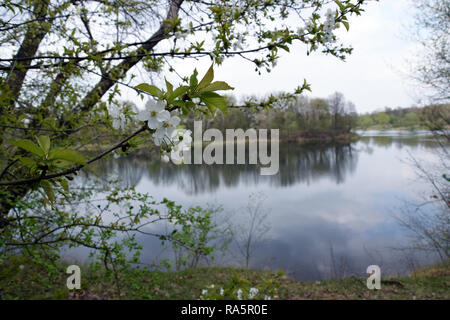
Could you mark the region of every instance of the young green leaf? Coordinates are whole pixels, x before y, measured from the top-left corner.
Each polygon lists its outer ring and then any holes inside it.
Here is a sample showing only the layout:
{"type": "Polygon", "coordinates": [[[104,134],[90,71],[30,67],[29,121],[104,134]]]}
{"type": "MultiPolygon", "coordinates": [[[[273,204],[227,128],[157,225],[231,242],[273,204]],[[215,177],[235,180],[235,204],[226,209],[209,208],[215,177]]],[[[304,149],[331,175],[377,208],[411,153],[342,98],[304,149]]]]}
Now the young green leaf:
{"type": "Polygon", "coordinates": [[[52,149],[49,153],[49,160],[64,160],[83,165],[87,165],[83,155],[80,153],[74,150],[69,149],[55,148],[57,149],[52,149]]]}
{"type": "Polygon", "coordinates": [[[350,26],[348,22],[346,21],[342,21],[342,22],[345,27],[348,32],[350,27],[350,26]]]}
{"type": "Polygon", "coordinates": [[[49,150],[50,150],[50,138],[47,136],[37,136],[36,139],[40,147],[43,151],[45,155],[47,155],[49,150]]]}
{"type": "Polygon", "coordinates": [[[40,183],[40,184],[44,190],[50,203],[52,203],[55,201],[55,197],[52,186],[51,186],[50,182],[46,180],[42,180],[40,183]]]}
{"type": "Polygon", "coordinates": [[[214,91],[227,90],[234,90],[234,88],[230,86],[225,82],[221,81],[217,81],[208,85],[199,91],[200,92],[214,91]]]}
{"type": "Polygon", "coordinates": [[[213,65],[211,65],[211,66],[208,70],[205,75],[200,82],[197,87],[197,90],[200,90],[204,88],[210,84],[213,81],[214,75],[213,65]]]}
{"type": "Polygon", "coordinates": [[[66,193],[70,192],[69,191],[69,186],[67,180],[63,178],[63,180],[62,178],[59,182],[60,184],[61,185],[66,193]]]}
{"type": "Polygon", "coordinates": [[[197,88],[198,81],[197,77],[198,73],[197,69],[194,69],[194,71],[190,78],[189,82],[191,90],[195,90],[196,86],[197,88]]]}
{"type": "Polygon", "coordinates": [[[175,99],[180,96],[186,93],[189,89],[189,87],[187,86],[181,86],[174,90],[173,92],[167,99],[169,102],[170,103],[175,99]]]}
{"type": "Polygon", "coordinates": [[[19,157],[19,161],[23,164],[29,168],[35,167],[36,165],[36,161],[32,160],[31,158],[25,157],[19,157]]]}
{"type": "Polygon", "coordinates": [[[18,140],[17,140],[9,142],[10,144],[18,147],[34,154],[38,156],[39,157],[43,157],[44,155],[44,153],[42,149],[37,146],[34,142],[28,139],[20,139],[18,140]]]}
{"type": "Polygon", "coordinates": [[[212,112],[215,111],[215,107],[216,108],[220,109],[223,113],[226,113],[228,104],[227,103],[227,99],[224,97],[214,92],[205,92],[201,94],[200,98],[212,112]]]}
{"type": "Polygon", "coordinates": [[[342,12],[346,11],[345,10],[345,7],[340,1],[336,0],[335,1],[335,2],[339,7],[341,11],[342,12]]]}
{"type": "Polygon", "coordinates": [[[148,93],[154,96],[159,98],[163,95],[162,91],[158,88],[156,86],[144,83],[142,83],[135,87],[137,89],[148,93]]]}
{"type": "Polygon", "coordinates": [[[169,81],[168,82],[166,78],[165,80],[167,91],[169,94],[169,95],[173,93],[173,86],[169,81]]]}

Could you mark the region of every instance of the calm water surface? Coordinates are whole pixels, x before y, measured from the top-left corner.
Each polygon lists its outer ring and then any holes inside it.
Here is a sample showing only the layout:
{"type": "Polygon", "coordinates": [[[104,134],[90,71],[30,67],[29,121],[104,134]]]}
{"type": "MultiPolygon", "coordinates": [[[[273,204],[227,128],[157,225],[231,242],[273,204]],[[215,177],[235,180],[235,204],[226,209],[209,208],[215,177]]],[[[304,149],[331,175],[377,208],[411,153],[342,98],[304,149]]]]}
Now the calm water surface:
{"type": "MultiPolygon", "coordinates": [[[[101,163],[103,177],[120,176],[126,184],[136,184],[138,191],[149,193],[159,200],[166,197],[186,206],[214,204],[223,206],[221,217],[241,225],[245,224],[245,210],[251,194],[260,193],[266,198],[263,206],[268,215],[263,222],[270,228],[257,244],[250,260],[250,267],[277,269],[281,268],[299,280],[313,281],[335,276],[364,275],[367,267],[372,264],[380,265],[384,274],[407,272],[412,265],[434,262],[435,257],[417,252],[396,250],[408,245],[410,239],[406,231],[400,227],[395,217],[401,214],[406,201],[419,203],[430,193],[428,185],[416,178],[414,169],[408,162],[409,153],[424,161],[433,161],[433,151],[436,147],[434,140],[424,132],[367,131],[359,133],[364,137],[359,141],[350,145],[340,146],[304,147],[293,144],[281,144],[280,149],[280,172],[274,176],[261,176],[259,168],[253,165],[188,165],[180,167],[144,157],[130,156],[101,163]]],[[[139,240],[144,244],[143,262],[150,263],[157,259],[173,256],[171,252],[162,248],[157,240],[143,238],[139,240]]],[[[223,256],[219,255],[213,263],[240,265],[245,261],[232,243],[228,252],[223,256]]]]}

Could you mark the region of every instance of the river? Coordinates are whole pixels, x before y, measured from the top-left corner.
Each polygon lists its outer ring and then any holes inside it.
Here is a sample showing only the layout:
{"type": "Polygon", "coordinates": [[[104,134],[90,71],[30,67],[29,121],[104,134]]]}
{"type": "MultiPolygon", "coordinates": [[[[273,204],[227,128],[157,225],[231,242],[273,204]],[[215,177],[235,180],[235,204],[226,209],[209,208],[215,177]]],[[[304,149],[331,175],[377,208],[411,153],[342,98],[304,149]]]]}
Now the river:
{"type": "MultiPolygon", "coordinates": [[[[247,208],[250,196],[257,194],[262,201],[261,226],[267,227],[255,242],[249,260],[249,267],[275,270],[282,269],[297,280],[315,281],[331,277],[364,275],[369,265],[380,265],[383,275],[410,272],[413,267],[436,261],[436,256],[406,249],[411,243],[410,234],[400,226],[397,218],[402,216],[406,203],[420,203],[433,192],[428,184],[417,178],[414,168],[408,160],[411,155],[423,162],[433,161],[436,142],[427,132],[393,131],[367,131],[358,133],[363,136],[359,141],[348,145],[316,146],[305,146],[284,143],[280,144],[280,169],[278,174],[273,176],[262,176],[257,165],[185,165],[180,167],[143,156],[130,156],[104,161],[101,165],[102,178],[119,176],[125,184],[136,184],[138,191],[147,192],[159,200],[166,197],[185,206],[191,206],[213,204],[222,206],[223,210],[220,214],[221,223],[232,222],[243,231],[249,222],[247,208]]],[[[142,258],[143,263],[151,263],[158,259],[173,257],[173,252],[160,246],[156,239],[139,238],[144,247],[142,258]]],[[[237,242],[233,241],[226,253],[218,255],[212,263],[220,265],[245,265],[245,256],[238,251],[237,242]]]]}

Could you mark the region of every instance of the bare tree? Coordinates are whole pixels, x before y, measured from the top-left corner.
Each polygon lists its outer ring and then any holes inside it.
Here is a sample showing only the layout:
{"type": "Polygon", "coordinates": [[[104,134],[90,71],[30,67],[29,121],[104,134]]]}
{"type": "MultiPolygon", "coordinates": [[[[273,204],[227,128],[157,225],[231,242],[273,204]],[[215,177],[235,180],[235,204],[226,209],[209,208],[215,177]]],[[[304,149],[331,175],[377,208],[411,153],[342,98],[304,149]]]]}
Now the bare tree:
{"type": "Polygon", "coordinates": [[[246,267],[249,267],[250,260],[253,255],[256,248],[260,245],[270,228],[265,222],[268,215],[268,211],[263,206],[264,201],[266,200],[266,196],[261,193],[251,194],[250,197],[249,202],[244,211],[244,221],[235,227],[234,238],[239,251],[244,258],[246,267]]]}
{"type": "Polygon", "coordinates": [[[422,46],[421,54],[413,69],[412,77],[421,85],[432,89],[432,94],[425,98],[434,105],[426,107],[422,110],[422,119],[435,138],[437,146],[434,151],[437,162],[422,161],[412,154],[409,156],[411,164],[415,169],[419,179],[426,182],[431,189],[422,203],[416,204],[408,203],[398,219],[402,226],[414,234],[410,248],[437,253],[442,261],[450,258],[450,180],[448,174],[450,170],[449,162],[450,158],[449,148],[450,138],[449,130],[450,122],[450,105],[442,104],[449,101],[450,73],[450,46],[448,29],[450,29],[450,0],[417,0],[413,2],[417,10],[413,36],[422,46]]]}
{"type": "Polygon", "coordinates": [[[415,21],[412,32],[412,36],[421,46],[421,50],[416,62],[413,65],[412,76],[414,80],[426,88],[431,89],[432,93],[426,98],[433,103],[447,103],[450,99],[450,55],[449,57],[450,49],[449,33],[450,27],[450,0],[413,0],[412,2],[416,9],[415,21]]]}
{"type": "Polygon", "coordinates": [[[449,170],[448,159],[448,154],[444,153],[438,152],[439,157],[438,163],[433,166],[421,162],[411,155],[410,156],[411,161],[416,170],[418,177],[429,184],[432,190],[428,195],[428,199],[424,199],[423,203],[417,204],[407,203],[401,215],[397,218],[401,225],[413,234],[413,238],[409,247],[419,250],[437,253],[442,261],[446,260],[450,258],[450,184],[448,178],[442,174],[442,170],[449,170]]]}
{"type": "MultiPolygon", "coordinates": [[[[347,113],[347,103],[345,98],[343,94],[339,92],[336,92],[328,98],[328,102],[332,119],[335,134],[346,130],[347,126],[344,120],[347,113]]],[[[355,108],[353,104],[350,107],[355,108]]]]}

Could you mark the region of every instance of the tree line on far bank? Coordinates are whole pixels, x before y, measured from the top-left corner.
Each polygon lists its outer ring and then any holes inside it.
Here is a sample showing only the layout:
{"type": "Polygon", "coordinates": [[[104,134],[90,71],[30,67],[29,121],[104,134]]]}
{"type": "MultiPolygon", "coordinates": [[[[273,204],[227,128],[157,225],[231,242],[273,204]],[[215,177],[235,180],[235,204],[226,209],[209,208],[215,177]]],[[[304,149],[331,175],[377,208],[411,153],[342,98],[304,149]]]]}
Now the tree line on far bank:
{"type": "MultiPolygon", "coordinates": [[[[311,98],[304,96],[294,99],[281,100],[278,105],[269,109],[261,108],[255,111],[251,105],[241,106],[237,107],[236,97],[228,96],[229,104],[236,107],[229,108],[227,114],[218,113],[214,119],[203,119],[203,128],[216,128],[224,132],[229,128],[240,128],[245,130],[250,128],[261,129],[279,129],[281,138],[291,138],[302,137],[309,138],[329,136],[340,136],[348,134],[357,126],[358,117],[355,106],[351,101],[347,101],[342,93],[337,92],[327,98],[311,98]]],[[[185,120],[185,125],[192,130],[193,125],[193,121],[198,119],[191,117],[185,120]]],[[[254,101],[257,106],[260,99],[253,97],[247,100],[254,101]]]]}
{"type": "MultiPolygon", "coordinates": [[[[216,128],[224,132],[229,128],[241,128],[245,130],[250,128],[263,129],[280,129],[280,137],[287,138],[303,137],[308,138],[332,136],[343,136],[348,135],[354,130],[402,128],[411,130],[418,129],[426,129],[435,130],[434,126],[438,123],[443,128],[449,129],[450,121],[450,105],[446,104],[422,107],[399,108],[391,108],[387,107],[381,111],[375,111],[370,113],[358,114],[354,103],[346,99],[342,93],[337,92],[326,98],[313,98],[302,96],[295,100],[288,100],[269,110],[261,109],[255,112],[250,106],[230,107],[227,114],[220,113],[213,119],[203,119],[203,128],[216,128]]],[[[189,129],[193,128],[194,117],[188,117],[184,122],[189,129]]],[[[233,96],[228,96],[230,105],[238,106],[237,99],[233,96]]],[[[260,99],[253,97],[256,104],[260,99]]]]}
{"type": "Polygon", "coordinates": [[[401,128],[413,130],[416,129],[426,129],[435,130],[434,126],[438,123],[443,128],[448,128],[450,124],[450,104],[440,104],[442,105],[437,105],[422,107],[417,107],[403,108],[399,107],[394,109],[392,108],[386,107],[384,111],[376,111],[359,115],[357,125],[357,129],[378,129],[401,128]]]}

